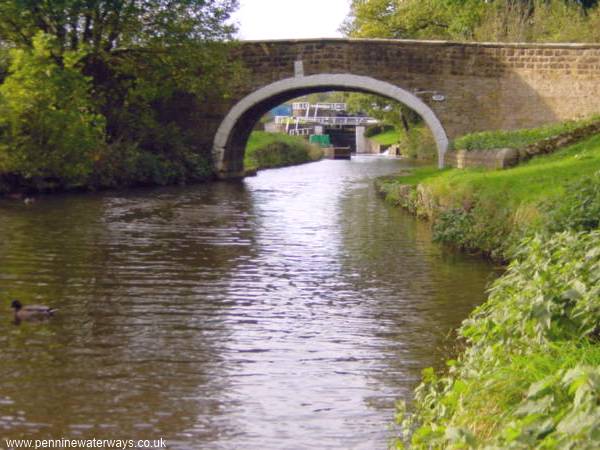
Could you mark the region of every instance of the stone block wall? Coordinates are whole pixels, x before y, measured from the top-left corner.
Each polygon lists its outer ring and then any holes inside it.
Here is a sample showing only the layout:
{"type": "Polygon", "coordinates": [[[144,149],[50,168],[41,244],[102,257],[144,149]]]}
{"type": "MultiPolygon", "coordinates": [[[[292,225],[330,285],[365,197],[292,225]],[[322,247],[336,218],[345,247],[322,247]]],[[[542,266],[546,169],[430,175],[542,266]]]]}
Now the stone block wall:
{"type": "Polygon", "coordinates": [[[326,39],[322,40],[306,40],[243,42],[236,50],[236,57],[240,57],[248,70],[248,77],[236,96],[242,96],[270,83],[295,75],[293,62],[302,60],[304,75],[327,73],[344,73],[367,76],[391,83],[415,93],[435,111],[451,138],[474,131],[523,128],[562,120],[579,118],[600,112],[600,102],[596,97],[600,91],[600,45],[572,44],[524,44],[462,43],[438,41],[345,39],[326,39]],[[444,101],[433,101],[433,93],[444,95],[444,101]]]}

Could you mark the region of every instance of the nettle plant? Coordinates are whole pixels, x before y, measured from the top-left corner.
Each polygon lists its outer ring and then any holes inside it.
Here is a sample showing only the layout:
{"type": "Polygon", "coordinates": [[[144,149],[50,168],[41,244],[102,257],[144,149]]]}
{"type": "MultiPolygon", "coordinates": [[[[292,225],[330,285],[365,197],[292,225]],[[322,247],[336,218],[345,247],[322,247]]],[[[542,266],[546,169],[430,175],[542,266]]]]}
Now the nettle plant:
{"type": "Polygon", "coordinates": [[[473,315],[462,326],[461,333],[471,345],[472,351],[479,352],[488,347],[501,347],[502,351],[515,350],[522,344],[528,345],[533,342],[541,344],[553,341],[597,336],[600,316],[600,230],[589,232],[566,232],[555,234],[551,237],[536,236],[526,239],[515,259],[504,276],[497,280],[491,289],[489,300],[475,311],[473,315]]]}
{"type": "Polygon", "coordinates": [[[552,235],[539,235],[525,240],[519,253],[504,275],[493,284],[488,301],[476,310],[460,329],[460,335],[468,342],[468,347],[458,360],[448,362],[449,368],[445,376],[440,377],[431,369],[424,370],[424,382],[417,388],[413,411],[408,415],[406,405],[400,404],[397,419],[405,435],[396,443],[399,449],[409,444],[412,448],[598,448],[600,441],[600,320],[600,230],[588,232],[565,232],[552,235]]]}

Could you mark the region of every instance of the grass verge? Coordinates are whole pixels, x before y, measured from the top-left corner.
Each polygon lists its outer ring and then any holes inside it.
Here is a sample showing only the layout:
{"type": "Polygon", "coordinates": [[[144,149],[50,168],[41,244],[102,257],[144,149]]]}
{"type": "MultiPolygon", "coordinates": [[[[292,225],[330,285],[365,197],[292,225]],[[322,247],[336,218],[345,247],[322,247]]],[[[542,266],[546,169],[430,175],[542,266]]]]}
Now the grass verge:
{"type": "MultiPolygon", "coordinates": [[[[508,170],[497,171],[482,169],[447,169],[442,171],[429,167],[416,169],[408,175],[380,181],[380,190],[384,192],[388,200],[406,207],[419,215],[433,221],[436,240],[457,245],[467,250],[479,251],[499,259],[509,259],[511,249],[524,235],[541,229],[551,220],[559,220],[552,215],[563,205],[576,205],[585,200],[575,198],[585,185],[593,187],[600,183],[600,134],[563,149],[551,155],[537,157],[524,164],[508,170]]],[[[590,191],[589,196],[597,195],[590,191]]]]}
{"type": "Polygon", "coordinates": [[[400,132],[394,129],[391,129],[375,135],[370,138],[379,144],[384,145],[390,145],[397,144],[400,140],[401,137],[400,132]]]}
{"type": "Polygon", "coordinates": [[[600,117],[596,116],[584,120],[570,121],[557,123],[535,128],[517,130],[513,131],[490,131],[467,134],[455,140],[452,147],[457,150],[486,150],[508,148],[522,148],[539,141],[584,127],[598,120],[600,117]]]}

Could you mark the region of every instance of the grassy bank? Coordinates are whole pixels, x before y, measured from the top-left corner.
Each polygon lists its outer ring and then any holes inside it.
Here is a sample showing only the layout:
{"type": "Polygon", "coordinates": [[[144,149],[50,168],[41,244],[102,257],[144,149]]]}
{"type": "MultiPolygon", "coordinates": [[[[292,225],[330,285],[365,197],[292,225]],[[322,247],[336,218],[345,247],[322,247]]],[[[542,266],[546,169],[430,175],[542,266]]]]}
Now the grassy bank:
{"type": "Polygon", "coordinates": [[[579,129],[598,121],[600,117],[596,116],[584,120],[570,121],[547,125],[535,128],[517,130],[515,131],[489,131],[469,134],[458,138],[453,143],[453,148],[457,150],[487,150],[509,148],[521,148],[548,138],[559,135],[579,129]]]}
{"type": "Polygon", "coordinates": [[[403,176],[381,179],[378,184],[387,199],[431,220],[437,240],[510,261],[507,272],[491,286],[488,300],[463,323],[458,333],[466,348],[440,375],[427,368],[410,410],[400,404],[397,419],[402,432],[395,446],[423,449],[452,448],[598,448],[600,441],[600,344],[600,230],[600,136],[596,136],[547,156],[537,157],[518,167],[504,171],[468,170],[422,168],[403,176]]]}
{"type": "MultiPolygon", "coordinates": [[[[513,248],[525,235],[542,229],[550,223],[558,223],[557,212],[574,215],[585,214],[584,209],[576,210],[584,199],[597,197],[600,187],[600,134],[548,156],[535,158],[524,164],[509,170],[493,171],[482,169],[449,169],[441,171],[433,168],[417,169],[409,175],[382,180],[379,184],[388,201],[404,206],[419,215],[433,221],[435,238],[470,251],[480,251],[498,259],[509,259],[513,248]]],[[[600,215],[600,206],[597,206],[588,213],[600,215]]]]}
{"type": "Polygon", "coordinates": [[[244,163],[246,170],[258,170],[268,168],[280,167],[304,163],[318,160],[323,157],[323,152],[319,147],[309,144],[304,138],[278,133],[270,133],[259,131],[255,131],[251,135],[247,143],[244,163]]]}
{"type": "Polygon", "coordinates": [[[391,145],[398,144],[400,140],[401,136],[400,132],[394,129],[390,129],[385,131],[381,133],[376,134],[370,137],[370,139],[381,145],[391,145]]]}

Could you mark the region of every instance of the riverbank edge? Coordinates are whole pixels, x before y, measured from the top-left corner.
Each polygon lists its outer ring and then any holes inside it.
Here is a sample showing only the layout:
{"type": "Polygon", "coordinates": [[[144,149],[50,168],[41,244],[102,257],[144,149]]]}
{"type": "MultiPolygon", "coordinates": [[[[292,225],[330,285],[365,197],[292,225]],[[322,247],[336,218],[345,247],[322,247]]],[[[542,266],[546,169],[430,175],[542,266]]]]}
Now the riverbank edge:
{"type": "Polygon", "coordinates": [[[247,144],[245,157],[246,175],[255,175],[258,171],[267,169],[288,167],[318,161],[324,157],[324,153],[321,148],[308,142],[300,137],[281,135],[277,133],[258,132],[254,131],[250,137],[247,144]],[[265,142],[261,144],[254,142],[257,137],[265,142]]]}
{"type": "MultiPolygon", "coordinates": [[[[479,448],[483,446],[502,448],[516,445],[559,449],[592,442],[600,411],[595,402],[581,402],[585,385],[589,395],[599,395],[600,386],[591,381],[600,376],[599,309],[580,306],[600,303],[600,238],[597,221],[593,230],[536,233],[511,221],[504,234],[515,239],[515,245],[491,252],[489,247],[465,246],[456,236],[457,222],[468,219],[475,206],[471,197],[448,199],[435,192],[416,175],[406,185],[398,181],[411,176],[410,171],[399,175],[380,177],[375,182],[376,190],[387,202],[403,208],[418,218],[429,221],[456,246],[466,251],[476,251],[508,265],[505,274],[492,284],[486,301],[474,311],[458,330],[458,337],[466,346],[457,358],[447,362],[447,369],[440,374],[426,368],[411,407],[399,401],[396,420],[400,433],[395,448],[479,448]],[[579,307],[579,318],[570,315],[579,307]],[[582,417],[594,416],[583,423],[582,417]]],[[[492,213],[483,225],[490,234],[497,230],[498,224],[492,213]]],[[[503,204],[497,204],[496,211],[503,218],[503,204]]],[[[594,182],[600,186],[598,171],[594,182]]]]}
{"type": "Polygon", "coordinates": [[[183,181],[168,182],[164,183],[154,182],[126,182],[112,185],[94,185],[64,186],[59,184],[55,185],[49,184],[47,187],[37,188],[30,186],[23,186],[20,182],[15,183],[6,180],[12,178],[9,174],[0,174],[0,199],[11,200],[23,200],[27,201],[33,199],[37,196],[43,196],[74,193],[75,194],[114,191],[133,190],[141,188],[154,188],[172,186],[187,186],[219,181],[218,177],[214,174],[203,176],[199,176],[183,181]]]}
{"type": "MultiPolygon", "coordinates": [[[[89,184],[78,186],[67,186],[55,183],[50,180],[46,183],[46,187],[36,188],[31,185],[24,185],[21,179],[10,174],[0,174],[0,199],[31,201],[35,196],[70,193],[100,192],[114,190],[122,190],[168,186],[186,186],[220,181],[215,172],[202,176],[195,176],[185,181],[168,182],[164,183],[156,182],[125,182],[107,185],[97,184],[89,184]]],[[[286,160],[286,155],[290,153],[290,147],[284,142],[275,141],[258,150],[265,153],[266,157],[271,163],[248,167],[246,171],[246,176],[254,176],[260,170],[293,166],[319,161],[324,157],[324,153],[319,147],[306,143],[304,156],[301,152],[295,154],[302,156],[292,161],[286,160]]],[[[42,184],[37,182],[38,186],[42,184]]]]}

